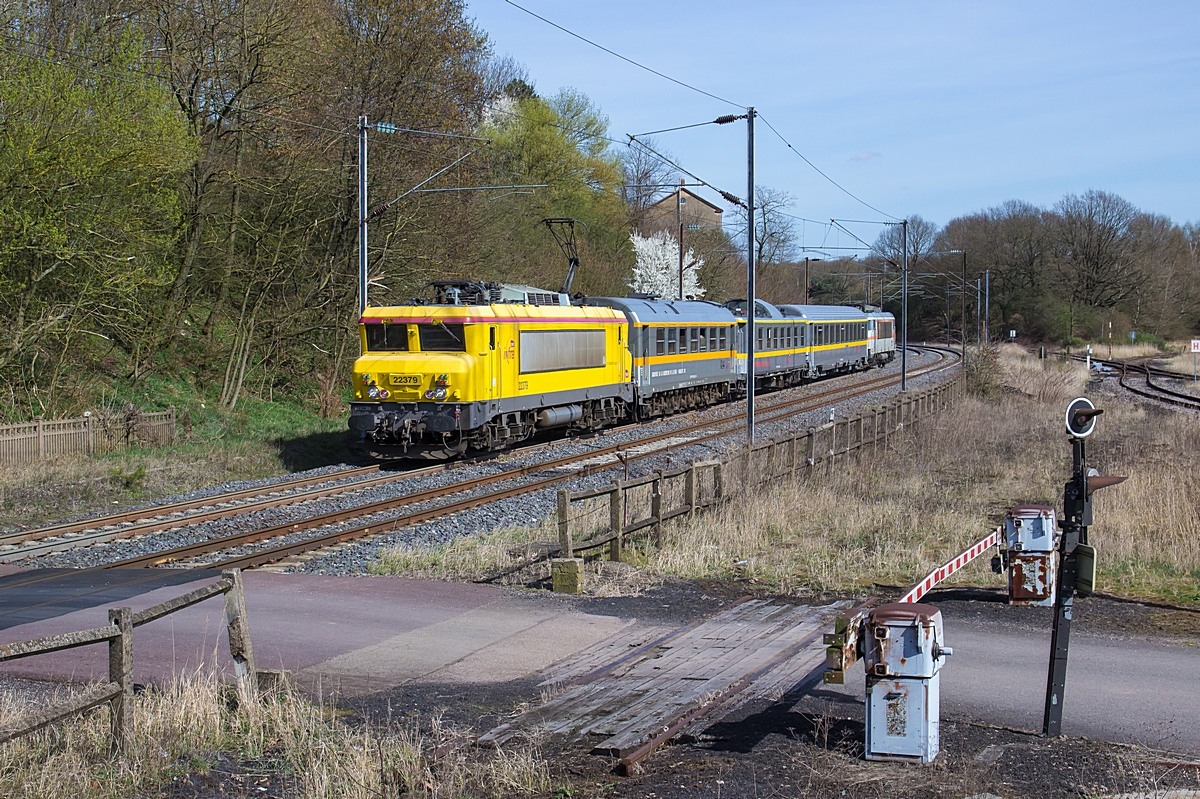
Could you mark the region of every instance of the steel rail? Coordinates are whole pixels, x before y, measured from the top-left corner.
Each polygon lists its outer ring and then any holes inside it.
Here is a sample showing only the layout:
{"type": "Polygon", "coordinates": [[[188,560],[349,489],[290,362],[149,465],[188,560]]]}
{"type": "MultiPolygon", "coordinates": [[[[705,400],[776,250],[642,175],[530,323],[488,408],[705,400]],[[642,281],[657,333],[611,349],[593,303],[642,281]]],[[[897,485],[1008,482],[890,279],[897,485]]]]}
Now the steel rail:
{"type": "MultiPolygon", "coordinates": [[[[147,507],[26,530],[0,534],[0,564],[88,546],[98,543],[184,527],[266,509],[285,506],[369,488],[382,484],[466,466],[495,457],[493,452],[473,458],[430,466],[343,485],[325,487],[283,496],[278,494],[320,484],[348,480],[381,470],[378,464],[321,475],[300,478],[194,499],[147,507]],[[44,539],[60,539],[44,546],[19,546],[44,539]],[[230,505],[243,499],[261,497],[260,501],[230,505]],[[203,512],[179,516],[193,510],[203,512]]],[[[508,451],[524,453],[545,445],[535,445],[508,451]]]]}
{"type": "MultiPolygon", "coordinates": [[[[1190,377],[1177,372],[1152,366],[1146,363],[1137,363],[1138,360],[1144,360],[1157,356],[1146,356],[1145,358],[1124,360],[1112,360],[1093,358],[1092,360],[1107,367],[1121,370],[1119,385],[1132,393],[1151,399],[1190,409],[1200,409],[1200,397],[1153,383],[1153,377],[1157,376],[1172,379],[1184,379],[1190,377]],[[1130,372],[1141,375],[1146,380],[1147,389],[1142,389],[1129,382],[1130,372]]],[[[1084,356],[1072,355],[1073,360],[1084,361],[1084,356]]]]}
{"type": "MultiPolygon", "coordinates": [[[[180,559],[232,548],[256,541],[335,523],[328,520],[328,516],[319,516],[312,519],[258,531],[235,534],[154,554],[86,568],[80,571],[92,571],[120,567],[149,567],[180,559]],[[193,551],[206,544],[216,544],[204,552],[193,551]],[[157,556],[171,553],[178,556],[161,559],[157,556]],[[180,550],[194,550],[185,553],[180,550]]],[[[545,463],[529,466],[492,476],[494,482],[519,476],[515,473],[522,470],[529,474],[572,461],[601,457],[607,454],[617,454],[623,448],[643,445],[647,443],[675,437],[683,433],[708,427],[740,422],[742,414],[734,412],[723,417],[633,441],[545,463]]],[[[847,385],[833,387],[819,393],[773,403],[763,410],[768,412],[795,407],[816,400],[827,399],[835,395],[846,394],[831,401],[841,401],[862,395],[898,383],[898,378],[884,376],[847,385]]],[[[914,372],[911,376],[918,376],[942,370],[955,365],[959,356],[957,351],[926,345],[922,348],[939,353],[939,361],[914,372]],[[947,363],[946,354],[953,355],[956,361],[947,363]]],[[[364,525],[356,535],[350,535],[346,540],[369,535],[390,524],[393,529],[400,527],[399,522],[407,517],[388,519],[379,525],[364,525]]],[[[344,511],[350,518],[363,516],[374,512],[372,504],[344,511]]],[[[563,480],[582,474],[614,468],[616,464],[610,462],[585,472],[578,470],[558,479],[563,480]]],[[[763,421],[771,421],[813,409],[803,407],[784,413],[773,413],[763,421]]],[[[461,484],[457,484],[432,491],[437,494],[457,493],[475,486],[459,488],[461,484]]],[[[670,451],[670,444],[654,451],[639,454],[632,460],[639,460],[670,451]]],[[[297,551],[323,548],[341,541],[310,546],[320,538],[304,539],[310,545],[297,551]]],[[[18,582],[20,587],[50,579],[55,575],[48,575],[18,582]]],[[[718,438],[729,433],[721,431],[687,442],[692,443],[718,438]]],[[[495,501],[504,497],[486,497],[481,501],[463,507],[469,508],[495,501]]],[[[556,442],[548,442],[543,445],[521,448],[521,454],[540,449],[556,442]]],[[[456,508],[444,505],[442,510],[429,518],[456,512],[456,508]]],[[[17,586],[13,584],[0,584],[0,590],[17,586]]],[[[442,464],[438,466],[464,465],[465,461],[453,464],[442,464]]],[[[922,347],[909,347],[918,354],[922,347]]],[[[297,552],[289,552],[278,557],[286,557],[297,552]]],[[[419,523],[410,519],[406,524],[419,523]]],[[[479,483],[475,480],[466,482],[479,483]]],[[[406,498],[400,497],[402,503],[406,498]]]]}
{"type": "MultiPolygon", "coordinates": [[[[411,505],[450,493],[460,493],[496,482],[514,479],[580,461],[610,455],[619,456],[619,452],[630,447],[642,446],[706,428],[717,427],[740,420],[740,414],[732,413],[715,420],[708,420],[635,440],[545,462],[511,469],[442,487],[427,489],[423,491],[302,520],[195,543],[159,552],[90,567],[87,571],[117,567],[138,567],[155,566],[260,541],[341,522],[406,505],[411,505]]],[[[582,474],[591,474],[616,467],[617,463],[609,462],[563,475],[556,475],[535,483],[523,483],[524,488],[520,487],[442,506],[428,511],[390,519],[329,535],[316,537],[265,552],[286,548],[294,550],[270,559],[277,559],[313,548],[320,548],[380,531],[384,528],[396,529],[402,524],[413,524],[508,497],[539,490],[543,481],[547,486],[582,474]],[[311,544],[326,539],[331,540],[316,547],[311,544]]],[[[762,421],[772,421],[820,407],[820,402],[811,408],[796,406],[822,401],[838,402],[874,391],[896,382],[896,378],[885,376],[843,386],[837,386],[821,392],[770,404],[762,421]],[[779,414],[769,412],[792,408],[785,413],[779,414]]],[[[935,347],[924,347],[941,356],[935,364],[913,373],[914,377],[948,368],[946,352],[959,358],[954,349],[941,352],[935,347]]],[[[390,478],[395,479],[427,473],[432,470],[461,467],[462,461],[409,472],[390,478]]],[[[645,459],[670,450],[672,446],[669,445],[625,459],[645,459]]],[[[688,440],[691,444],[722,437],[727,432],[718,431],[697,439],[688,440]]],[[[243,560],[252,559],[252,557],[222,561],[222,564],[239,563],[243,560]]],[[[352,483],[352,486],[361,486],[365,483],[352,483]]],[[[527,447],[519,452],[529,452],[527,447]]]]}
{"type": "MultiPolygon", "coordinates": [[[[450,469],[460,465],[456,464],[440,464],[406,472],[398,472],[367,479],[305,490],[283,496],[271,496],[276,491],[250,490],[250,496],[259,495],[262,499],[173,518],[159,518],[151,517],[114,529],[106,529],[89,526],[77,534],[51,532],[51,528],[41,528],[34,537],[23,537],[12,549],[0,549],[0,564],[88,546],[98,543],[195,525],[201,523],[363,490],[379,485],[408,479],[450,469]]],[[[0,546],[6,545],[21,534],[0,537],[0,546]]],[[[341,477],[330,477],[321,482],[337,482],[341,477]]],[[[199,507],[204,508],[218,503],[207,502],[199,507]]]]}
{"type": "MultiPolygon", "coordinates": [[[[553,475],[516,486],[466,498],[432,508],[263,550],[243,556],[233,557],[205,566],[210,569],[253,568],[291,556],[325,548],[366,536],[397,529],[546,488],[568,480],[620,467],[622,463],[618,461],[581,467],[566,474],[553,475]]],[[[774,405],[770,410],[783,412],[766,415],[762,422],[770,422],[820,408],[830,394],[846,394],[835,401],[851,399],[899,382],[899,378],[889,376],[874,381],[774,405]]],[[[466,482],[470,484],[460,488],[458,484],[441,490],[441,494],[458,493],[476,487],[616,453],[632,444],[626,443],[565,457],[547,463],[522,467],[524,475],[505,472],[466,482]]],[[[220,539],[119,562],[112,566],[155,566],[170,559],[207,554],[253,542],[241,536],[229,536],[225,545],[220,539]]],[[[632,443],[641,446],[709,427],[722,427],[741,420],[738,416],[698,424],[648,437],[632,443]]],[[[929,367],[911,374],[915,377],[949,368],[958,362],[947,362],[946,353],[939,352],[940,360],[929,367]]],[[[730,435],[730,430],[722,429],[688,440],[688,446],[730,435]]],[[[671,450],[669,445],[626,457],[625,462],[647,459],[671,450]]]]}
{"type": "Polygon", "coordinates": [[[298,478],[264,486],[259,486],[191,500],[186,500],[95,517],[0,535],[0,545],[18,541],[30,541],[90,530],[149,520],[153,521],[162,516],[236,501],[246,498],[304,488],[322,483],[353,478],[379,470],[377,465],[349,469],[323,475],[298,478]]]}

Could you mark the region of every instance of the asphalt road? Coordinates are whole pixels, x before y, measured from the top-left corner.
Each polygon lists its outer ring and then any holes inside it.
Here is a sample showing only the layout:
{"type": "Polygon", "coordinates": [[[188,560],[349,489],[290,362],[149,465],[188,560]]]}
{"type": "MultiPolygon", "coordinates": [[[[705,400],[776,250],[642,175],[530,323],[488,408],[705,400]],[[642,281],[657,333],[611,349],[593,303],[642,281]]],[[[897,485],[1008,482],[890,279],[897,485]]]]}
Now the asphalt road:
{"type": "MultiPolygon", "coordinates": [[[[1077,621],[1072,630],[1063,711],[1063,734],[1150,747],[1200,757],[1200,649],[1194,639],[1105,631],[1111,621],[1092,617],[1086,624],[1077,621]]],[[[954,651],[941,673],[941,716],[1031,731],[1041,731],[1050,647],[1050,612],[1044,609],[1011,608],[999,603],[953,601],[933,604],[942,609],[947,643],[954,651]]],[[[861,719],[864,676],[861,661],[848,670],[843,686],[817,686],[800,704],[810,710],[828,709],[832,714],[861,719]]]]}
{"type": "MultiPolygon", "coordinates": [[[[534,672],[619,632],[633,617],[645,621],[663,599],[649,596],[625,600],[619,609],[592,607],[598,600],[570,600],[540,593],[523,595],[488,586],[386,578],[343,578],[251,572],[244,577],[257,665],[295,671],[302,682],[351,694],[368,692],[415,680],[473,683],[510,680],[534,672]]],[[[1157,611],[1130,605],[1092,602],[1080,608],[1072,637],[1063,718],[1063,734],[1145,746],[1200,756],[1200,634],[1200,620],[1188,615],[1181,638],[1144,633],[1145,620],[1157,611]]],[[[1050,611],[944,596],[933,602],[944,611],[947,644],[955,650],[942,672],[942,717],[1040,731],[1050,639],[1050,611]]],[[[139,570],[125,574],[11,574],[0,580],[0,642],[4,643],[105,624],[107,607],[119,604],[142,608],[184,592],[217,574],[139,570]]],[[[215,599],[148,625],[135,634],[135,679],[144,683],[208,663],[229,668],[223,642],[223,604],[215,599]]],[[[94,646],[3,664],[0,675],[83,680],[101,677],[108,669],[105,647],[94,646]]],[[[854,665],[843,686],[817,686],[799,703],[806,709],[827,710],[844,718],[861,719],[864,681],[861,663],[854,665]]]]}

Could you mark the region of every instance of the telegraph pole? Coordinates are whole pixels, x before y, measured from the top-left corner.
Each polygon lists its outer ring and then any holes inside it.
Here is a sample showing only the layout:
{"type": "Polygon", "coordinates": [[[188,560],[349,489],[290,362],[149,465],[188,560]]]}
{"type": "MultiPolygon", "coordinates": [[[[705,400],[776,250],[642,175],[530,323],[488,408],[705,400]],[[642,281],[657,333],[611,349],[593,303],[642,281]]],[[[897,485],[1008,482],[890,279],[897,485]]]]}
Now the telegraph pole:
{"type": "Polygon", "coordinates": [[[677,218],[679,237],[678,270],[679,277],[678,300],[684,300],[684,259],[685,255],[684,244],[684,225],[682,217],[682,205],[684,201],[682,195],[684,181],[681,177],[680,186],[677,190],[677,218]]]}
{"type": "Polygon", "coordinates": [[[368,199],[367,194],[367,137],[368,123],[366,115],[359,117],[358,167],[358,215],[359,219],[358,234],[358,295],[360,319],[367,306],[368,279],[367,236],[368,199]]]}
{"type": "Polygon", "coordinates": [[[908,334],[907,325],[908,297],[908,259],[907,236],[907,218],[901,221],[902,231],[902,324],[901,359],[901,392],[906,391],[906,363],[908,334]]]}
{"type": "Polygon", "coordinates": [[[990,269],[985,271],[984,302],[984,345],[990,344],[990,269]]]}
{"type": "Polygon", "coordinates": [[[965,364],[966,356],[966,322],[967,294],[967,252],[963,250],[962,255],[963,267],[961,307],[961,337],[962,357],[965,364]]]}
{"type": "Polygon", "coordinates": [[[977,278],[977,344],[982,344],[982,338],[981,327],[982,323],[981,302],[981,279],[977,278]]]}
{"type": "Polygon", "coordinates": [[[747,389],[746,410],[747,442],[752,447],[754,440],[755,339],[755,240],[754,133],[754,121],[756,114],[754,107],[749,107],[747,111],[748,159],[748,179],[747,202],[748,217],[747,248],[747,295],[746,350],[746,383],[747,389]]]}

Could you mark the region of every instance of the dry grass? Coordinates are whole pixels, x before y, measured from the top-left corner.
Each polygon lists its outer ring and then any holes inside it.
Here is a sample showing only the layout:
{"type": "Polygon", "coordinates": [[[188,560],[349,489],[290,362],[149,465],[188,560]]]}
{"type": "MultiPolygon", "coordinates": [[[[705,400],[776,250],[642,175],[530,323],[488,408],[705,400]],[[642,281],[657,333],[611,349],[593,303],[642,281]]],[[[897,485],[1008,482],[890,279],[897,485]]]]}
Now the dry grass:
{"type": "Polygon", "coordinates": [[[0,470],[0,529],[40,524],[70,516],[180,494],[227,480],[257,479],[280,474],[289,470],[280,462],[278,448],[266,442],[239,441],[205,445],[187,445],[177,448],[116,453],[99,458],[71,457],[55,458],[28,464],[5,464],[0,470]]]}
{"type": "MultiPolygon", "coordinates": [[[[266,774],[290,796],[312,799],[376,799],[382,796],[447,797],[455,796],[504,797],[544,793],[552,788],[548,763],[533,742],[504,750],[479,750],[456,745],[468,742],[464,734],[444,728],[436,719],[422,731],[410,726],[347,726],[326,708],[313,704],[286,687],[262,702],[242,696],[232,703],[227,689],[211,674],[194,673],[161,690],[150,690],[133,698],[132,732],[124,754],[113,761],[107,757],[107,714],[104,710],[0,746],[0,796],[88,799],[144,795],[187,773],[205,772],[218,753],[226,753],[250,775],[266,774]],[[451,753],[433,762],[427,755],[435,747],[446,747],[451,753]]],[[[0,697],[0,727],[15,718],[24,705],[17,697],[0,697]]]]}
{"type": "Polygon", "coordinates": [[[1016,345],[1006,344],[997,348],[1000,379],[1004,385],[1028,396],[1040,403],[1061,403],[1080,395],[1083,391],[1087,378],[1086,367],[1073,361],[1052,358],[1040,359],[1016,345]]]}
{"type": "MultiPolygon", "coordinates": [[[[1087,373],[1081,364],[1032,358],[1018,347],[1001,347],[996,361],[1005,390],[992,400],[969,399],[855,460],[841,460],[810,477],[780,482],[756,493],[738,496],[714,512],[666,524],[657,543],[644,538],[625,547],[626,559],[637,571],[592,563],[591,585],[599,592],[639,591],[665,578],[748,580],[780,592],[852,591],[874,583],[909,585],[996,526],[1008,508],[1027,501],[1061,506],[1062,487],[1071,469],[1071,449],[1062,429],[1062,413],[1068,400],[1085,393],[1087,373]]],[[[1188,454],[1200,451],[1200,419],[1104,399],[1105,414],[1089,444],[1089,459],[1103,473],[1128,474],[1129,482],[1096,494],[1092,542],[1098,547],[1100,591],[1200,603],[1200,478],[1188,454]]],[[[485,577],[517,562],[510,551],[528,541],[557,539],[553,518],[537,529],[517,528],[431,550],[386,552],[373,571],[458,579],[485,577]]],[[[996,585],[1000,582],[983,564],[959,573],[958,582],[996,585]]]]}
{"type": "MultiPolygon", "coordinates": [[[[1147,344],[1138,344],[1132,345],[1115,343],[1110,349],[1107,343],[1092,343],[1093,357],[1120,359],[1125,359],[1160,355],[1163,351],[1157,345],[1147,344]]],[[[1081,348],[1076,352],[1083,353],[1086,348],[1081,348]]],[[[1176,348],[1172,343],[1171,346],[1172,350],[1176,348]]]]}

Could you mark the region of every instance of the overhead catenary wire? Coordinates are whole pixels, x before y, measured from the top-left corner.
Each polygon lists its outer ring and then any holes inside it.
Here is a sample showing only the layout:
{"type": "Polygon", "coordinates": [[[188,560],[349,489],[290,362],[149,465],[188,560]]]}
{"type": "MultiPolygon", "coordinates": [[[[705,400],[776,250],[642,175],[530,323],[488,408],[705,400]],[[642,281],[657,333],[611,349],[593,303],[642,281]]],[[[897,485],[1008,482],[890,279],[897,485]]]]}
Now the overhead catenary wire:
{"type": "Polygon", "coordinates": [[[697,93],[741,109],[747,108],[747,104],[736,102],[701,89],[636,61],[564,27],[510,0],[505,0],[505,2],[523,12],[587,44],[645,71],[697,93]]]}
{"type": "Polygon", "coordinates": [[[712,125],[722,125],[731,123],[738,120],[745,119],[747,115],[724,115],[713,120],[668,128],[636,134],[637,136],[642,137],[705,126],[712,125]]]}
{"type": "Polygon", "coordinates": [[[627,134],[629,139],[674,168],[705,186],[719,193],[724,199],[741,207],[746,207],[744,201],[731,193],[717,187],[658,152],[632,134],[627,134]]]}
{"type": "Polygon", "coordinates": [[[845,194],[864,206],[882,215],[898,221],[898,218],[879,209],[863,200],[844,187],[819,168],[798,150],[765,118],[761,114],[757,115],[786,147],[794,153],[826,180],[845,194]]]}

